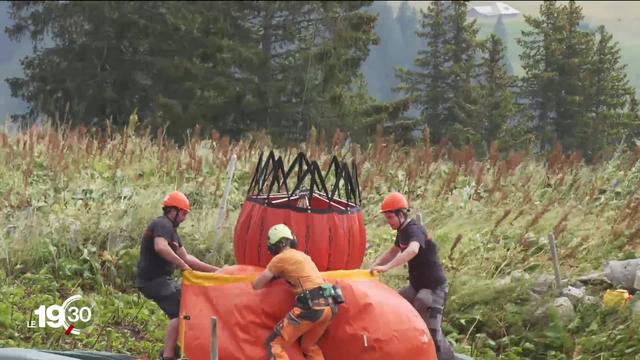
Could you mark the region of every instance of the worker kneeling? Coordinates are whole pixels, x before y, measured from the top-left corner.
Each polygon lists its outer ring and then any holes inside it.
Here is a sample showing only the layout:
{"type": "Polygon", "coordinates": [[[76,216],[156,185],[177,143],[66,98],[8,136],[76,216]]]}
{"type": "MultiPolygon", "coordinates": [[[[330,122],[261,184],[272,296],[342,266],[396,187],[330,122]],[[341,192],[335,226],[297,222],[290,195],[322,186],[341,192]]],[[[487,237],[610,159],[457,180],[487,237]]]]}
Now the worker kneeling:
{"type": "Polygon", "coordinates": [[[325,359],[317,343],[326,330],[337,313],[337,305],[344,302],[341,292],[335,285],[325,283],[317,267],[308,255],[296,249],[296,240],[289,228],[283,224],[279,224],[272,227],[268,233],[268,250],[274,257],[253,284],[253,289],[261,289],[275,277],[281,277],[288,283],[297,295],[294,308],[276,325],[273,332],[266,340],[266,348],[270,359],[289,359],[284,348],[292,344],[301,336],[301,347],[306,359],[325,359]]]}

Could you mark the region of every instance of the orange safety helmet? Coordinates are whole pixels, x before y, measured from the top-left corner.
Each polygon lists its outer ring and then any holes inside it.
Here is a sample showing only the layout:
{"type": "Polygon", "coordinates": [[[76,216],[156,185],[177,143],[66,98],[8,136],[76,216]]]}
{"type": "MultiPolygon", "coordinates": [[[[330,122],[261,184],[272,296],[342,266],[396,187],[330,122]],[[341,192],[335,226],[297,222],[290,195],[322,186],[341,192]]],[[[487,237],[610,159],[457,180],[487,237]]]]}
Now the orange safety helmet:
{"type": "Polygon", "coordinates": [[[380,209],[380,213],[389,212],[402,209],[408,209],[409,207],[408,201],[406,199],[401,193],[396,192],[392,192],[385,197],[381,205],[380,209]]]}
{"type": "Polygon", "coordinates": [[[187,211],[185,212],[190,212],[190,206],[188,198],[181,192],[177,191],[173,191],[166,195],[162,203],[163,207],[175,207],[182,210],[187,211]]]}

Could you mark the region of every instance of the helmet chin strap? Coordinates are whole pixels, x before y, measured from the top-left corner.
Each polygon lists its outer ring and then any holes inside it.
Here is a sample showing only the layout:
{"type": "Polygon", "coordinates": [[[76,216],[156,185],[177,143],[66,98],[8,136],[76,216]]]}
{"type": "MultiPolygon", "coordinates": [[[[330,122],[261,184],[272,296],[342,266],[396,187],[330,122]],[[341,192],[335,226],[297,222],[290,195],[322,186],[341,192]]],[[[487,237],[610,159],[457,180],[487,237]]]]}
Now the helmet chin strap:
{"type": "Polygon", "coordinates": [[[398,220],[398,226],[397,230],[399,230],[403,228],[409,221],[409,217],[408,216],[404,216],[404,214],[399,211],[395,211],[394,214],[398,220]]]}
{"type": "Polygon", "coordinates": [[[176,208],[176,211],[172,219],[169,215],[166,215],[168,219],[172,222],[173,226],[177,228],[179,226],[179,222],[177,220],[178,215],[180,210],[176,208]]]}

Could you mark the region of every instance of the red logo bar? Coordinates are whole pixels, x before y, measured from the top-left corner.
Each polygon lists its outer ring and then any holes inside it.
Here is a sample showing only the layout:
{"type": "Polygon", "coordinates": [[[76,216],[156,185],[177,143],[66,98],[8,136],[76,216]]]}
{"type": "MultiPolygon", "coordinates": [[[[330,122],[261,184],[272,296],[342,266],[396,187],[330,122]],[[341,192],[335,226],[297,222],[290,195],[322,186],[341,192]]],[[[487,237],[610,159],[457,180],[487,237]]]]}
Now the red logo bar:
{"type": "Polygon", "coordinates": [[[65,334],[66,335],[68,335],[66,336],[70,335],[70,334],[74,327],[75,326],[71,325],[66,329],[65,334]]]}

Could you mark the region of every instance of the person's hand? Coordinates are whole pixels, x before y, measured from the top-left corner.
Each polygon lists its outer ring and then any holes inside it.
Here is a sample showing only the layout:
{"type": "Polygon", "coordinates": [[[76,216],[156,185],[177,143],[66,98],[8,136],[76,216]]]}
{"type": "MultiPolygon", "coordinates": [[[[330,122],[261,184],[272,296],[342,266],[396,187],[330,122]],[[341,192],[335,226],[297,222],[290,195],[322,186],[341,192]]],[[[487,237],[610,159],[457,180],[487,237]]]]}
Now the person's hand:
{"type": "Polygon", "coordinates": [[[214,266],[212,266],[211,270],[208,272],[213,273],[215,273],[221,270],[221,268],[214,266]]]}
{"type": "Polygon", "coordinates": [[[226,268],[230,266],[226,265],[223,265],[222,267],[218,267],[216,271],[213,272],[215,273],[219,273],[226,268]]]}
{"type": "Polygon", "coordinates": [[[190,266],[185,263],[183,263],[183,265],[179,268],[183,271],[190,271],[193,269],[190,266]]]}
{"type": "Polygon", "coordinates": [[[374,266],[369,270],[370,274],[374,275],[379,275],[389,270],[387,266],[374,266]]]}

